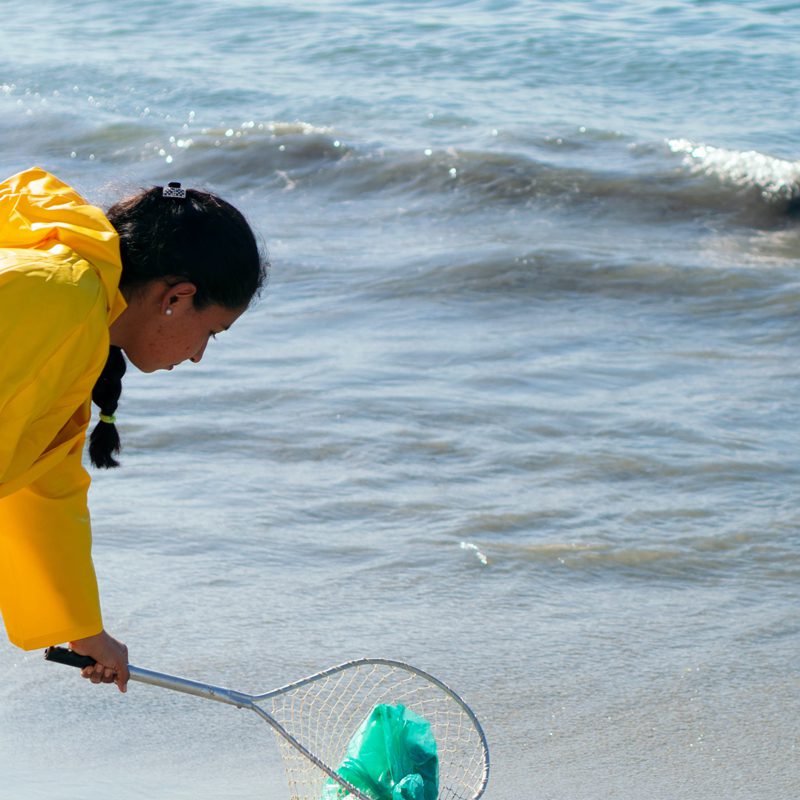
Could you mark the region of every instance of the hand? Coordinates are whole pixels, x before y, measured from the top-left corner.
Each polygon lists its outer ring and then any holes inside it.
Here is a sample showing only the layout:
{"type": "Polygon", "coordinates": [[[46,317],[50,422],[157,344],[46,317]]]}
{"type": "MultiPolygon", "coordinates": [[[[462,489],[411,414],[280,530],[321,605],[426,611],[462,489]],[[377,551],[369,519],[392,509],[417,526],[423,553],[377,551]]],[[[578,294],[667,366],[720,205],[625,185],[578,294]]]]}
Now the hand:
{"type": "Polygon", "coordinates": [[[116,683],[121,692],[126,692],[129,677],[128,664],[128,650],[126,646],[112,637],[103,630],[98,634],[68,643],[70,648],[81,655],[91,656],[97,663],[93,666],[83,668],[81,672],[82,677],[89,679],[94,683],[116,683]]]}

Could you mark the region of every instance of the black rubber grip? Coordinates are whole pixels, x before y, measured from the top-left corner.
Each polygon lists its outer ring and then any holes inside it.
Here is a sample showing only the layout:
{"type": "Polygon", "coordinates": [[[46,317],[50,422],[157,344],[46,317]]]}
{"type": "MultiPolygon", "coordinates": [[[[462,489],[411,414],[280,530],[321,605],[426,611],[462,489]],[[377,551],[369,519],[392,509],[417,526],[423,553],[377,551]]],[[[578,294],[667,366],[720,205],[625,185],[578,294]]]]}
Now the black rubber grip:
{"type": "Polygon", "coordinates": [[[53,646],[46,649],[44,655],[46,660],[80,668],[96,665],[96,661],[92,657],[79,654],[69,649],[61,647],[53,646]]]}

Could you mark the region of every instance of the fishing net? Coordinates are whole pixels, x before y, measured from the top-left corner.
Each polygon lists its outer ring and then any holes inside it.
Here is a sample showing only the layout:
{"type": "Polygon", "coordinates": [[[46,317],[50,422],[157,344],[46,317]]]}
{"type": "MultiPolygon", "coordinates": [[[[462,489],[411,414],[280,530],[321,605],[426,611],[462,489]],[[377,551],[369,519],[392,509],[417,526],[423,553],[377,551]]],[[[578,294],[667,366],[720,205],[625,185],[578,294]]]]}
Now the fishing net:
{"type": "MultiPolygon", "coordinates": [[[[439,769],[439,800],[475,800],[483,794],[488,777],[488,753],[483,733],[474,715],[461,699],[440,681],[415,668],[395,662],[374,659],[365,659],[339,666],[270,693],[257,700],[290,735],[322,762],[336,769],[345,759],[353,735],[378,705],[403,706],[427,722],[434,737],[439,769]]],[[[329,776],[282,736],[277,734],[292,800],[320,800],[330,780],[329,776]]],[[[339,796],[345,798],[354,794],[341,786],[339,796]]]]}

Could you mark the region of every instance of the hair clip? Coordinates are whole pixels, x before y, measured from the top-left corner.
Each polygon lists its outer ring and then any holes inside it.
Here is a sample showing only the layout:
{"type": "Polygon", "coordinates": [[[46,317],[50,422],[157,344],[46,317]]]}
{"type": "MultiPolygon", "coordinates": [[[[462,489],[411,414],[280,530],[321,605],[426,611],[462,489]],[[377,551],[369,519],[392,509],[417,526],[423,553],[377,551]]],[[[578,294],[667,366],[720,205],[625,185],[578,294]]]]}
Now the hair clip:
{"type": "Polygon", "coordinates": [[[162,194],[164,198],[182,199],[186,199],[186,189],[182,188],[180,182],[170,182],[167,186],[163,188],[162,194]]]}

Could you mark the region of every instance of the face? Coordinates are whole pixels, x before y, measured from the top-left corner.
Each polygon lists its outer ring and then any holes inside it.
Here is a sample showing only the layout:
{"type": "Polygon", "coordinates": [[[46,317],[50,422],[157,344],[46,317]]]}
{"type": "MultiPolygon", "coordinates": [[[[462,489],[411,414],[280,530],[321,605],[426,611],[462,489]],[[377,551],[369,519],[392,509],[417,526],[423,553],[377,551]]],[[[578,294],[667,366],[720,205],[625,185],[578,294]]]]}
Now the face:
{"type": "Polygon", "coordinates": [[[219,305],[211,305],[201,310],[195,309],[193,299],[196,289],[190,282],[172,285],[158,297],[151,297],[149,302],[130,303],[120,320],[127,315],[123,349],[129,361],[142,372],[152,372],[161,369],[171,370],[175,366],[185,361],[200,362],[210,339],[227,330],[245,309],[232,310],[219,305]]]}

